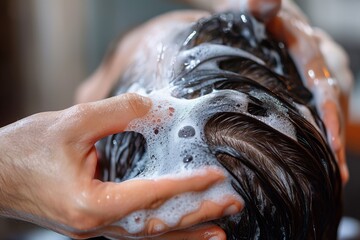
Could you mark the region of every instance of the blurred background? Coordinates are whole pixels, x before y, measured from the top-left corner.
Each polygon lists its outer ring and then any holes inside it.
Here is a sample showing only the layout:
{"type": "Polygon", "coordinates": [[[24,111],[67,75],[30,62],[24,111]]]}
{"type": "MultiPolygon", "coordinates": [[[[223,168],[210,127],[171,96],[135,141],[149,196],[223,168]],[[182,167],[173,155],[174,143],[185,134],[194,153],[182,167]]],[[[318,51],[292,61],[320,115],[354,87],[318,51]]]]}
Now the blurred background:
{"type": "MultiPolygon", "coordinates": [[[[175,1],[155,0],[76,0],[0,0],[0,127],[37,112],[62,109],[72,105],[77,86],[92,73],[102,60],[108,46],[118,35],[156,15],[171,10],[189,8],[175,1]]],[[[345,190],[345,215],[360,219],[360,148],[360,16],[358,12],[360,8],[360,0],[299,0],[298,3],[308,16],[314,25],[324,29],[345,48],[350,58],[351,68],[356,80],[350,100],[350,115],[347,127],[347,153],[351,179],[345,190]]],[[[32,225],[17,221],[0,218],[0,239],[9,239],[15,234],[21,234],[34,229],[32,225]]]]}

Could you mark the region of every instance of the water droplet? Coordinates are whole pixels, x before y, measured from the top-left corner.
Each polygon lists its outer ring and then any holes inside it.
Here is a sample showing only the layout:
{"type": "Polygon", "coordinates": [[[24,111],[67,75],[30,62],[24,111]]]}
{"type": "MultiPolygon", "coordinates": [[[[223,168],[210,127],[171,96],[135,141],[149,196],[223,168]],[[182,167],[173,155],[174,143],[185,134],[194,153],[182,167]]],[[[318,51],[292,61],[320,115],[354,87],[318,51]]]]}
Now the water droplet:
{"type": "Polygon", "coordinates": [[[195,129],[191,126],[187,126],[183,127],[183,128],[179,130],[178,135],[181,138],[190,138],[194,136],[195,136],[195,129]]]}
{"type": "Polygon", "coordinates": [[[192,161],[193,160],[193,156],[191,155],[186,155],[183,160],[184,163],[188,163],[192,161]]]}

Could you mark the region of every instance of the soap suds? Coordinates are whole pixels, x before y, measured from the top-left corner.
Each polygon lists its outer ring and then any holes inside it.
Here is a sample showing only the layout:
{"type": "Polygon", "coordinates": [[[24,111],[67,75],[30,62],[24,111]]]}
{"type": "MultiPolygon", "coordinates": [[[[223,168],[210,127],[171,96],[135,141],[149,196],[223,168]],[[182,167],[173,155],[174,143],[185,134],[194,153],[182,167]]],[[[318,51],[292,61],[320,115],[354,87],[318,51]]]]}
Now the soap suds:
{"type": "MultiPolygon", "coordinates": [[[[136,178],[154,179],[180,177],[188,176],[208,166],[220,169],[226,177],[224,182],[214,185],[206,191],[198,193],[188,193],[176,196],[166,202],[156,210],[143,210],[132,213],[116,224],[130,233],[135,234],[141,232],[149,219],[155,218],[160,220],[170,227],[176,226],[183,217],[199,209],[204,199],[220,204],[224,204],[224,196],[230,196],[243,203],[243,200],[231,185],[232,177],[218,162],[214,154],[207,145],[204,134],[204,127],[209,118],[219,112],[237,112],[251,116],[247,111],[247,107],[250,100],[248,94],[232,90],[215,91],[202,97],[189,100],[175,98],[170,95],[172,89],[166,88],[152,92],[148,96],[153,100],[153,107],[144,118],[133,120],[129,125],[127,131],[133,131],[141,133],[147,141],[146,151],[140,162],[145,165],[143,170],[136,178]]],[[[292,138],[296,139],[293,127],[284,108],[272,97],[264,93],[253,91],[252,96],[267,102],[270,114],[266,117],[254,117],[292,138]]]]}

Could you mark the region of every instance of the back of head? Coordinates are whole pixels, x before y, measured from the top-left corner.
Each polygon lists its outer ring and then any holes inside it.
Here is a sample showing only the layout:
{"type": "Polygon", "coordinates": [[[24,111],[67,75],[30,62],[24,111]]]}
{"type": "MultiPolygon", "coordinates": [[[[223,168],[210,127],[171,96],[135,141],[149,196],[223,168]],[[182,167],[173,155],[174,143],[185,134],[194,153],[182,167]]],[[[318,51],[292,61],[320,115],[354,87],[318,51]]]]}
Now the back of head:
{"type": "MultiPolygon", "coordinates": [[[[222,56],[216,60],[218,70],[194,70],[181,76],[191,78],[194,84],[198,78],[198,83],[191,86],[196,91],[191,91],[191,96],[182,93],[187,91],[179,91],[178,97],[188,97],[201,96],[209,86],[203,82],[208,82],[212,89],[219,90],[230,89],[248,94],[250,100],[247,111],[243,113],[224,112],[214,115],[207,123],[204,130],[208,144],[219,161],[234,177],[233,186],[244,199],[246,208],[237,216],[215,221],[225,229],[230,239],[336,239],[337,228],[341,214],[341,182],[338,168],[331,150],[324,137],[325,133],[322,123],[311,104],[312,96],[303,85],[294,65],[283,44],[273,40],[269,36],[265,36],[260,24],[249,15],[238,13],[224,13],[201,21],[192,30],[196,33],[184,47],[190,49],[205,43],[214,43],[241,49],[261,59],[263,64],[244,57],[232,56],[222,56]],[[295,130],[295,139],[258,119],[269,117],[279,105],[285,107],[287,115],[295,130]],[[312,123],[298,107],[302,105],[307,106],[313,119],[312,123]],[[257,97],[258,93],[264,93],[272,97],[263,99],[257,97]],[[197,93],[196,86],[201,86],[197,93]]],[[[187,87],[179,85],[181,90],[187,87]]]]}
{"type": "MultiPolygon", "coordinates": [[[[210,151],[216,156],[217,160],[233,177],[232,185],[246,203],[243,211],[237,215],[213,221],[227,231],[228,239],[336,239],[337,228],[341,214],[341,181],[337,164],[325,136],[326,132],[322,123],[312,104],[313,98],[310,92],[304,87],[295,66],[283,44],[272,39],[266,32],[264,26],[246,13],[222,13],[201,20],[185,32],[179,35],[183,40],[179,54],[189,53],[185,62],[196,56],[199,61],[192,67],[183,63],[170,81],[172,97],[179,98],[194,99],[218,91],[229,90],[246,94],[248,103],[246,111],[225,111],[216,113],[208,119],[203,130],[206,142],[210,151]],[[205,48],[206,54],[199,57],[199,51],[203,53],[205,48]]],[[[103,175],[104,181],[124,180],[128,177],[126,171],[140,161],[146,150],[146,140],[138,133],[130,132],[113,135],[103,140],[98,145],[101,150],[103,175]]]]}

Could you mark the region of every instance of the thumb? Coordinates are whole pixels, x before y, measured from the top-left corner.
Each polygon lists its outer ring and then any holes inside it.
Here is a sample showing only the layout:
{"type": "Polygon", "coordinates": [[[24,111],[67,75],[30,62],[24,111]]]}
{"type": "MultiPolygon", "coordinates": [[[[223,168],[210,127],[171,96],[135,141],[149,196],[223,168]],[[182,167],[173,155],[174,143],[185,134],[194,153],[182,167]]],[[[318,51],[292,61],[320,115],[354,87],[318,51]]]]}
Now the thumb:
{"type": "Polygon", "coordinates": [[[129,123],[134,119],[144,116],[149,110],[152,104],[150,99],[134,93],[125,94],[99,101],[77,105],[74,108],[79,122],[74,126],[74,130],[78,135],[80,130],[81,135],[85,137],[85,140],[93,143],[106,136],[124,131],[129,123]]]}

